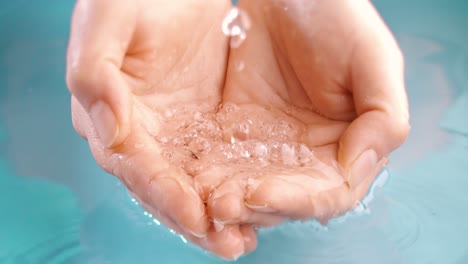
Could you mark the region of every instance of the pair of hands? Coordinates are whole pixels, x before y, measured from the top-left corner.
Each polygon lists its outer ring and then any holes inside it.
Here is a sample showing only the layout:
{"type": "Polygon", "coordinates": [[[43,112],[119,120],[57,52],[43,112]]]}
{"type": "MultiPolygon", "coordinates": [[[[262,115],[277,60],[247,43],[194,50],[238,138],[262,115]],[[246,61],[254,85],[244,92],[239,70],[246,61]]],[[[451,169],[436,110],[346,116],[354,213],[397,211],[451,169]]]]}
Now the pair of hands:
{"type": "MultiPolygon", "coordinates": [[[[391,33],[368,0],[347,1],[273,0],[239,1],[238,6],[249,14],[252,26],[244,43],[237,49],[229,49],[229,40],[221,31],[222,20],[232,6],[229,0],[179,0],[170,2],[159,0],[78,0],[74,11],[67,60],[67,82],[72,95],[72,116],[75,130],[88,141],[95,159],[104,170],[120,178],[146,209],[166,225],[200,246],[226,259],[232,259],[255,250],[257,242],[254,226],[272,226],[285,220],[315,218],[325,221],[354,207],[356,201],[362,199],[390,152],[403,143],[409,131],[409,117],[405,90],[402,55],[391,33]],[[292,127],[288,139],[309,146],[322,166],[310,171],[286,170],[267,170],[247,187],[248,171],[225,177],[226,167],[214,165],[196,175],[188,173],[162,156],[163,147],[155,138],[164,125],[159,119],[170,106],[181,105],[202,113],[212,111],[221,103],[234,103],[240,107],[237,116],[255,109],[263,109],[265,120],[281,119],[291,106],[298,109],[293,117],[301,132],[292,127]],[[239,63],[245,68],[239,72],[239,63]]],[[[233,116],[226,122],[236,122],[240,117],[233,116]]]]}

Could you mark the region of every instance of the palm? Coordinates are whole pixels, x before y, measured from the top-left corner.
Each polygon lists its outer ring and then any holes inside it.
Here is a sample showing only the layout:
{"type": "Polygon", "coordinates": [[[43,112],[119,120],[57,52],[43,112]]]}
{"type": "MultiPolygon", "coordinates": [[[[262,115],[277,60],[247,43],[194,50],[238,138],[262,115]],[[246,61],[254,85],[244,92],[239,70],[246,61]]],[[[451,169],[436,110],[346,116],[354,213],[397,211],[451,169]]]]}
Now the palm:
{"type": "Polygon", "coordinates": [[[146,1],[145,10],[137,22],[137,28],[132,41],[126,55],[121,69],[127,80],[136,104],[151,116],[139,123],[143,123],[155,118],[154,114],[163,113],[170,105],[181,104],[199,105],[201,101],[209,108],[219,105],[228,51],[226,39],[220,32],[218,25],[226,11],[227,6],[222,4],[210,5],[206,1],[202,2],[186,0],[173,5],[164,4],[163,1],[146,1]],[[204,10],[210,10],[210,14],[205,16],[204,10]]]}
{"type": "MultiPolygon", "coordinates": [[[[216,170],[201,179],[211,185],[216,184],[216,192],[211,197],[211,210],[217,219],[224,222],[243,221],[254,223],[273,224],[282,219],[267,217],[263,214],[271,209],[256,208],[258,213],[243,207],[244,201],[268,205],[275,208],[279,215],[297,218],[317,217],[323,220],[341,213],[351,208],[357,200],[361,199],[370,183],[368,182],[356,193],[351,192],[338,166],[337,158],[340,138],[347,127],[356,116],[356,112],[350,90],[350,69],[352,65],[351,58],[353,46],[351,34],[356,32],[348,18],[340,19],[340,11],[324,2],[311,4],[306,0],[301,5],[282,4],[277,1],[258,1],[254,3],[245,3],[244,7],[251,15],[254,25],[246,41],[240,48],[231,51],[226,84],[223,96],[223,103],[231,102],[240,106],[239,110],[228,118],[223,125],[224,133],[240,135],[240,132],[230,129],[234,124],[248,120],[254,125],[249,130],[248,138],[263,141],[295,142],[312,149],[316,158],[315,165],[298,168],[294,167],[269,169],[265,168],[263,173],[259,173],[257,165],[247,169],[244,167],[231,172],[229,180],[219,181],[212,180],[222,170],[216,170]],[[283,124],[283,129],[286,133],[275,139],[270,130],[264,131],[257,126],[263,122],[271,122],[273,127],[283,124]],[[315,17],[313,23],[304,22],[299,12],[304,12],[315,17]],[[237,204],[238,210],[232,210],[233,204],[237,204]],[[254,192],[245,191],[255,188],[254,192]],[[241,71],[239,65],[244,66],[241,71]]],[[[210,191],[215,189],[206,187],[210,191]]]]}
{"type": "MultiPolygon", "coordinates": [[[[351,208],[365,193],[382,164],[364,172],[372,175],[354,189],[350,188],[338,163],[343,147],[343,137],[353,120],[367,110],[366,104],[357,104],[353,98],[364,97],[357,88],[367,81],[367,62],[366,45],[388,43],[394,45],[387,32],[371,32],[360,27],[366,24],[382,23],[369,9],[367,1],[356,3],[371,17],[366,21],[345,1],[286,1],[278,0],[240,1],[239,5],[248,12],[253,22],[246,41],[239,48],[229,50],[227,39],[221,32],[221,22],[230,5],[223,1],[182,0],[174,4],[148,0],[136,20],[136,27],[120,68],[120,74],[128,88],[132,107],[129,135],[123,144],[109,149],[103,146],[85,112],[75,100],[73,106],[76,129],[86,136],[96,159],[101,166],[122,179],[130,189],[163,222],[180,231],[206,230],[209,217],[228,226],[222,233],[209,232],[207,238],[201,239],[189,235],[189,239],[221,255],[231,257],[239,251],[247,252],[255,248],[255,234],[251,225],[274,225],[288,218],[317,218],[324,221],[351,208]],[[375,35],[380,37],[375,41],[370,38],[375,35]]],[[[391,148],[399,144],[398,140],[385,148],[391,148]]],[[[396,45],[385,48],[398,52],[396,45]]],[[[381,60],[372,58],[376,64],[381,60]]]]}
{"type": "Polygon", "coordinates": [[[226,258],[238,257],[239,252],[244,253],[253,250],[256,242],[253,229],[248,226],[234,226],[222,233],[209,232],[205,238],[198,238],[198,232],[206,232],[207,222],[204,206],[198,195],[194,190],[192,180],[186,172],[173,165],[161,155],[162,146],[158,139],[164,126],[162,120],[167,114],[167,110],[178,105],[185,105],[194,111],[211,112],[217,108],[221,100],[228,51],[227,38],[223,35],[219,26],[229,7],[228,3],[223,1],[197,1],[185,0],[170,5],[162,1],[148,1],[140,3],[144,10],[140,10],[133,35],[121,65],[119,78],[123,78],[125,86],[129,88],[129,94],[132,105],[132,113],[130,123],[130,133],[123,144],[113,148],[106,148],[99,139],[95,129],[81,104],[73,97],[72,106],[75,129],[87,139],[94,156],[99,164],[107,171],[123,180],[129,189],[152,214],[168,226],[183,234],[186,238],[226,258]],[[251,238],[249,242],[244,242],[244,238],[251,238]],[[207,9],[211,13],[206,16],[207,9]]]}

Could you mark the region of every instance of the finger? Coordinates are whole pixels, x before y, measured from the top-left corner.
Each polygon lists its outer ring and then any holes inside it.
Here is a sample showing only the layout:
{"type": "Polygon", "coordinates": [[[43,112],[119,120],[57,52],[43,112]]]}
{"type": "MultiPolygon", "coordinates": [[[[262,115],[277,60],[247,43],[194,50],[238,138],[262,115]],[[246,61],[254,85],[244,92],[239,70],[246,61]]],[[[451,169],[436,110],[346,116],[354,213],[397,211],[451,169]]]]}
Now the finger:
{"type": "Polygon", "coordinates": [[[214,165],[204,169],[194,176],[194,180],[199,188],[200,195],[204,201],[207,201],[210,196],[212,195],[213,191],[227,179],[231,177],[235,174],[235,168],[231,165],[214,165]]]}
{"type": "Polygon", "coordinates": [[[369,177],[367,177],[353,190],[354,200],[359,201],[363,200],[363,198],[367,195],[372,184],[375,179],[379,174],[386,163],[386,159],[382,159],[379,163],[374,169],[371,173],[369,177]]]}
{"type": "Polygon", "coordinates": [[[251,181],[250,192],[246,193],[247,202],[253,210],[265,210],[265,207],[260,205],[268,205],[266,208],[270,213],[281,215],[288,215],[298,219],[302,219],[315,218],[323,224],[326,224],[330,218],[336,217],[348,211],[356,206],[357,202],[363,199],[372,183],[382,167],[385,161],[381,161],[361,183],[354,190],[350,189],[348,183],[339,180],[340,175],[329,170],[327,171],[324,163],[322,168],[316,170],[315,176],[310,170],[305,177],[298,174],[291,175],[287,178],[275,176],[274,177],[268,176],[251,181]],[[312,182],[310,177],[320,177],[317,172],[326,172],[322,177],[331,177],[336,179],[334,184],[322,185],[312,182]]]}
{"type": "Polygon", "coordinates": [[[209,248],[216,254],[228,260],[235,260],[245,254],[245,248],[244,235],[241,231],[239,225],[227,225],[223,230],[218,232],[213,230],[208,233],[206,238],[201,238],[200,244],[202,247],[209,248]]]}
{"type": "Polygon", "coordinates": [[[291,217],[293,219],[327,218],[337,210],[344,208],[350,209],[352,200],[350,192],[341,175],[333,168],[317,161],[317,163],[314,167],[304,168],[297,168],[294,172],[280,171],[250,180],[245,202],[249,208],[258,212],[268,212],[272,214],[291,217]]]}
{"type": "Polygon", "coordinates": [[[252,225],[240,225],[240,230],[244,238],[244,254],[247,254],[252,252],[256,249],[258,242],[257,237],[257,233],[255,229],[252,225]]]}
{"type": "MultiPolygon", "coordinates": [[[[84,127],[91,150],[98,164],[109,173],[118,177],[127,187],[131,191],[152,208],[173,221],[186,232],[198,237],[205,236],[209,226],[204,204],[193,185],[193,179],[179,168],[174,167],[162,158],[159,146],[155,144],[155,140],[146,134],[142,128],[133,129],[134,133],[128,138],[126,142],[113,149],[109,149],[102,145],[93,126],[84,127]]],[[[76,107],[77,115],[83,117],[82,125],[91,123],[83,108],[76,107]]]]}
{"type": "Polygon", "coordinates": [[[131,113],[131,99],[129,90],[120,72],[121,65],[132,36],[136,21],[136,4],[129,0],[121,0],[117,2],[104,0],[79,0],[76,5],[72,19],[70,39],[67,54],[67,82],[70,92],[74,95],[90,116],[101,140],[106,147],[118,145],[126,138],[129,132],[129,120],[131,113]]]}
{"type": "Polygon", "coordinates": [[[71,97],[71,107],[72,123],[75,130],[80,136],[86,139],[86,131],[85,127],[92,125],[90,124],[85,123],[90,119],[87,117],[87,114],[81,105],[73,95],[71,97]]]}
{"type": "Polygon", "coordinates": [[[228,226],[220,232],[211,229],[207,231],[206,236],[202,237],[197,237],[183,229],[170,218],[166,216],[152,206],[150,206],[133,194],[136,200],[166,227],[181,235],[186,239],[191,242],[216,255],[227,260],[233,260],[238,258],[241,256],[254,250],[256,246],[256,234],[252,227],[246,226],[240,227],[236,225],[228,226]]]}
{"type": "Polygon", "coordinates": [[[351,89],[358,118],[354,120],[343,134],[340,140],[338,159],[343,168],[351,187],[355,187],[366,177],[371,173],[379,161],[404,142],[408,135],[410,127],[407,99],[404,82],[403,56],[395,40],[369,1],[358,1],[361,14],[359,21],[362,29],[352,57],[351,74],[351,89]]]}
{"type": "Polygon", "coordinates": [[[212,218],[217,229],[221,231],[225,224],[253,224],[257,226],[268,227],[277,225],[284,221],[286,217],[271,214],[267,211],[263,212],[253,210],[247,207],[245,203],[245,195],[247,191],[249,178],[248,174],[239,174],[228,179],[217,187],[215,189],[212,193],[207,202],[207,210],[208,216],[212,218]]]}

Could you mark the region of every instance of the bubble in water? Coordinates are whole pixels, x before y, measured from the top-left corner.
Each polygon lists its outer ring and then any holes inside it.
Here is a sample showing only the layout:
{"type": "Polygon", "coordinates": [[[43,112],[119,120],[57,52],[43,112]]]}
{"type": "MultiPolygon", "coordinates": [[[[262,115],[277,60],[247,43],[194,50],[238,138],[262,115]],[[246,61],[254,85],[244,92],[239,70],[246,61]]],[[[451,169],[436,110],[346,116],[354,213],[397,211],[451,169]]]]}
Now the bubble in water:
{"type": "Polygon", "coordinates": [[[224,151],[223,154],[228,160],[232,159],[234,156],[232,152],[233,151],[226,150],[228,151],[224,151]]]}
{"type": "Polygon", "coordinates": [[[282,160],[283,164],[288,165],[294,165],[296,162],[296,155],[294,146],[291,146],[285,143],[283,143],[281,147],[282,156],[282,160]]]}
{"type": "Polygon", "coordinates": [[[271,134],[272,132],[271,136],[281,140],[285,140],[288,139],[290,131],[294,130],[293,129],[293,125],[287,121],[283,119],[281,119],[276,122],[276,123],[273,124],[271,134]]]}
{"type": "Polygon", "coordinates": [[[241,150],[241,154],[240,152],[241,157],[245,158],[249,158],[251,155],[249,151],[245,149],[241,150]]]}
{"type": "Polygon", "coordinates": [[[247,30],[249,30],[251,25],[250,20],[247,14],[243,11],[237,7],[233,7],[229,12],[224,19],[222,23],[222,30],[224,34],[231,37],[230,46],[233,48],[238,48],[243,42],[246,38],[247,30]]]}
{"type": "Polygon", "coordinates": [[[198,153],[202,153],[209,152],[211,148],[211,146],[207,139],[199,137],[197,137],[189,143],[189,149],[193,152],[198,153]]]}
{"type": "Polygon", "coordinates": [[[263,159],[267,157],[268,153],[268,149],[265,144],[259,143],[261,142],[257,142],[255,147],[255,151],[254,152],[256,157],[260,159],[263,159]]]}
{"type": "Polygon", "coordinates": [[[269,147],[268,152],[270,153],[269,157],[272,162],[280,162],[282,159],[281,147],[280,143],[276,142],[275,142],[269,145],[269,147]]]}
{"type": "Polygon", "coordinates": [[[222,114],[228,114],[239,110],[239,107],[236,105],[232,103],[224,103],[219,106],[220,110],[224,110],[220,113],[221,115],[221,117],[226,117],[222,114]]]}

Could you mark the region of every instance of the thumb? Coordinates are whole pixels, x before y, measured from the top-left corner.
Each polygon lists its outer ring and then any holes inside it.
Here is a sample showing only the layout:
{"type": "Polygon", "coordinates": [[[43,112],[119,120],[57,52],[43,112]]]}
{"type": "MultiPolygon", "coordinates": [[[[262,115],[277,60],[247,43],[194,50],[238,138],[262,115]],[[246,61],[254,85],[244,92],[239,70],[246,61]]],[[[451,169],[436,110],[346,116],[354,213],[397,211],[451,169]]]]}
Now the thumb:
{"type": "Polygon", "coordinates": [[[120,70],[121,65],[133,33],[135,15],[134,14],[135,5],[132,1],[80,0],[76,5],[72,19],[70,39],[67,54],[67,84],[70,91],[87,112],[97,132],[102,144],[107,147],[113,147],[123,142],[127,137],[129,133],[131,110],[131,93],[120,70]]]}
{"type": "Polygon", "coordinates": [[[353,189],[369,177],[375,177],[375,172],[378,167],[384,165],[380,162],[406,140],[410,129],[407,99],[404,82],[404,72],[403,57],[395,39],[370,4],[366,7],[371,15],[364,16],[364,20],[361,26],[363,33],[354,51],[351,66],[351,89],[356,111],[358,117],[352,122],[341,136],[338,153],[338,159],[349,185],[353,189]]]}

